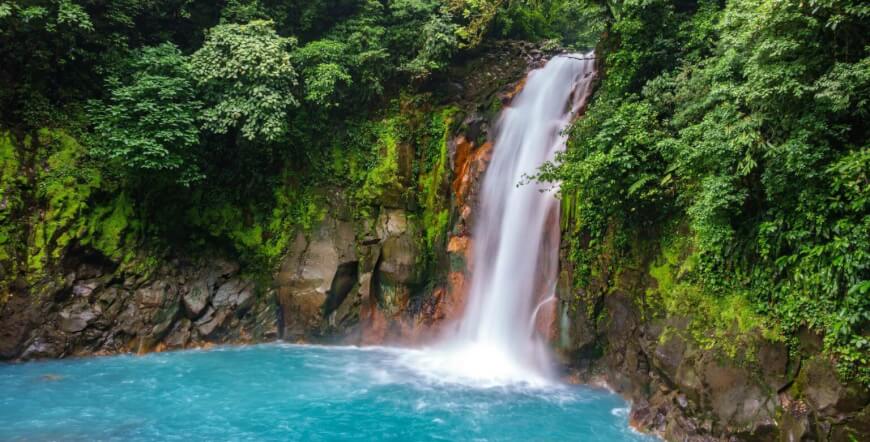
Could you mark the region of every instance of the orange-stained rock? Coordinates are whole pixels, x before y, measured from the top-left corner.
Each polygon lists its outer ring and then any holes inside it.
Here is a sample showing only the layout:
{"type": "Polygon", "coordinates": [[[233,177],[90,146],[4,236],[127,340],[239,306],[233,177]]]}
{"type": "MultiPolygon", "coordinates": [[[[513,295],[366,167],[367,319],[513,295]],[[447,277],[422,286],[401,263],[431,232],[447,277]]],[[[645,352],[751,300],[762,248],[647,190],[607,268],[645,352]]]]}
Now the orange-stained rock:
{"type": "Polygon", "coordinates": [[[459,320],[464,310],[467,294],[467,286],[465,273],[457,271],[448,273],[448,296],[443,308],[446,320],[459,320]]]}
{"type": "Polygon", "coordinates": [[[447,312],[445,312],[447,293],[446,289],[442,287],[437,287],[434,291],[432,296],[434,301],[430,312],[426,312],[433,322],[439,321],[445,319],[447,316],[447,312]]]}
{"type": "Polygon", "coordinates": [[[448,254],[457,255],[462,257],[462,268],[450,267],[453,271],[463,270],[469,275],[473,269],[473,254],[472,250],[474,242],[470,236],[466,234],[461,235],[451,236],[448,241],[447,250],[448,254]]]}
{"type": "Polygon", "coordinates": [[[515,96],[522,90],[526,83],[528,77],[525,77],[519,81],[515,84],[514,88],[507,92],[502,94],[500,97],[503,105],[509,105],[515,96]]]}
{"type": "Polygon", "coordinates": [[[452,236],[448,243],[447,249],[448,253],[464,253],[468,250],[469,246],[470,238],[466,236],[452,236]]]}
{"type": "Polygon", "coordinates": [[[470,219],[472,211],[471,207],[468,205],[464,205],[466,206],[463,206],[460,212],[463,219],[470,219]]]}
{"type": "Polygon", "coordinates": [[[387,328],[387,321],[382,311],[377,306],[376,302],[371,302],[366,305],[362,306],[360,312],[362,329],[361,327],[360,345],[373,345],[382,344],[386,338],[387,328]]]}
{"type": "Polygon", "coordinates": [[[469,196],[469,192],[472,186],[480,177],[485,170],[488,163],[491,158],[493,144],[489,141],[476,148],[473,141],[468,140],[463,136],[459,136],[455,142],[456,148],[454,158],[455,170],[455,178],[452,184],[452,189],[456,198],[457,206],[463,206],[469,196]]]}
{"type": "Polygon", "coordinates": [[[459,193],[463,179],[466,176],[468,167],[469,157],[474,145],[472,141],[466,139],[464,136],[460,135],[455,141],[454,143],[456,147],[453,161],[454,167],[454,180],[451,187],[454,195],[457,197],[457,205],[462,205],[462,197],[459,193]]]}

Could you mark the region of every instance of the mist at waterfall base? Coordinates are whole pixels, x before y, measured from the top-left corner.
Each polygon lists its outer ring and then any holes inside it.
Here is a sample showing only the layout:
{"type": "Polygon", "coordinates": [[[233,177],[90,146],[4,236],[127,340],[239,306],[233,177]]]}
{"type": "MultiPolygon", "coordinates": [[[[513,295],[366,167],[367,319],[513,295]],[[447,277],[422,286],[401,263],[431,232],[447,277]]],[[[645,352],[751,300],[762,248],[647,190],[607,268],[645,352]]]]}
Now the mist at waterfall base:
{"type": "Polygon", "coordinates": [[[384,348],[325,347],[282,344],[258,345],[150,354],[143,356],[119,356],[71,359],[0,366],[0,440],[124,441],[215,440],[251,441],[288,440],[322,441],[349,440],[417,441],[438,440],[508,440],[643,441],[652,439],[633,432],[628,427],[626,402],[606,391],[576,386],[555,386],[546,389],[512,386],[485,389],[441,382],[433,377],[422,377],[401,360],[412,350],[384,348]]]}
{"type": "Polygon", "coordinates": [[[464,314],[453,333],[440,344],[420,354],[417,363],[436,376],[476,385],[493,386],[521,383],[531,386],[546,386],[554,381],[547,337],[556,308],[555,289],[558,271],[559,225],[559,203],[553,188],[530,179],[544,163],[554,160],[557,153],[565,149],[567,138],[564,131],[588,97],[594,67],[591,53],[554,57],[543,68],[530,72],[521,91],[502,112],[496,127],[492,158],[486,170],[480,193],[472,238],[471,285],[464,314]]]}

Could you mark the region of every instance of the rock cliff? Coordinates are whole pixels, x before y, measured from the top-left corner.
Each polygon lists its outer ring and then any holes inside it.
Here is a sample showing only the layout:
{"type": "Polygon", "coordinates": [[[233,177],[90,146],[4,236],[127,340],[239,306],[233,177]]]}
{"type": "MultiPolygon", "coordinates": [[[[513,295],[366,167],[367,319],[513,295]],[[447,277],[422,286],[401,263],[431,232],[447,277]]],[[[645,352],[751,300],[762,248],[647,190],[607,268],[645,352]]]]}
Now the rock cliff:
{"type": "MultiPolygon", "coordinates": [[[[604,382],[633,401],[630,419],[635,427],[658,434],[670,441],[842,441],[858,440],[870,433],[870,393],[861,385],[844,383],[838,377],[833,361],[820,354],[822,338],[808,331],[794,338],[797,345],[791,348],[783,338],[753,323],[751,313],[725,299],[717,306],[706,306],[691,294],[692,287],[680,284],[684,274],[692,269],[686,259],[691,242],[684,239],[675,246],[651,240],[660,236],[655,234],[635,240],[628,256],[613,253],[613,245],[608,243],[586,282],[573,286],[573,266],[563,253],[561,282],[559,290],[561,320],[559,350],[574,378],[583,382],[604,382]]],[[[685,239],[689,234],[677,231],[685,239]]]]}
{"type": "Polygon", "coordinates": [[[0,303],[0,358],[18,360],[129,352],[138,353],[230,343],[250,343],[276,339],[363,344],[418,341],[432,335],[440,320],[461,308],[476,189],[489,157],[488,132],[500,109],[518,89],[527,70],[544,62],[546,55],[528,43],[505,43],[483,49],[421,89],[434,96],[412,114],[445,113],[440,156],[424,164],[424,146],[407,143],[391,146],[394,164],[383,171],[394,175],[373,192],[374,201],[361,211],[358,192],[337,186],[316,189],[324,206],[311,227],[293,233],[274,269],[249,268],[225,249],[195,252],[138,250],[136,258],[111,256],[81,240],[51,241],[54,248],[37,272],[33,267],[11,282],[0,303]]]}

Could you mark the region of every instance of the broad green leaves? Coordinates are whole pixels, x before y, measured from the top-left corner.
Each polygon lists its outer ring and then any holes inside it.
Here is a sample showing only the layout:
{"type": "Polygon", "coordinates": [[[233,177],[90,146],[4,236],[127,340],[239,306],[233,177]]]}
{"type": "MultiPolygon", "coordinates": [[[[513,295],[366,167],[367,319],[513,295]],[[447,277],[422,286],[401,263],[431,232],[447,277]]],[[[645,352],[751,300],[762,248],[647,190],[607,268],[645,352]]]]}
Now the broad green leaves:
{"type": "Polygon", "coordinates": [[[603,42],[604,81],[586,115],[573,128],[570,149],[558,168],[545,169],[544,178],[558,178],[577,206],[580,231],[598,237],[615,228],[630,235],[645,232],[650,220],[670,219],[688,225],[693,235],[695,270],[689,277],[712,297],[743,293],[771,324],[789,333],[806,326],[827,334],[826,349],[839,360],[842,373],[870,384],[870,362],[865,355],[870,307],[864,300],[870,263],[870,219],[867,194],[867,117],[870,112],[870,69],[868,64],[870,9],[857,1],[744,0],[702,1],[690,7],[663,0],[608,2],[613,20],[608,38],[603,42]]]}
{"type": "Polygon", "coordinates": [[[188,184],[200,177],[193,150],[198,144],[200,103],[197,99],[192,70],[188,61],[173,44],[164,44],[159,46],[145,48],[132,54],[129,65],[121,75],[108,80],[109,96],[105,103],[96,102],[91,105],[95,130],[100,138],[92,150],[92,156],[111,162],[116,162],[137,175],[152,172],[168,173],[179,183],[188,184]]]}
{"type": "Polygon", "coordinates": [[[203,112],[204,127],[221,135],[237,129],[248,140],[276,141],[285,136],[288,130],[289,112],[299,104],[293,92],[297,82],[296,71],[291,63],[290,51],[295,44],[295,39],[282,37],[276,34],[273,23],[268,21],[253,21],[246,24],[222,24],[211,29],[202,48],[195,52],[191,59],[192,70],[198,84],[205,92],[206,107],[203,112]]]}

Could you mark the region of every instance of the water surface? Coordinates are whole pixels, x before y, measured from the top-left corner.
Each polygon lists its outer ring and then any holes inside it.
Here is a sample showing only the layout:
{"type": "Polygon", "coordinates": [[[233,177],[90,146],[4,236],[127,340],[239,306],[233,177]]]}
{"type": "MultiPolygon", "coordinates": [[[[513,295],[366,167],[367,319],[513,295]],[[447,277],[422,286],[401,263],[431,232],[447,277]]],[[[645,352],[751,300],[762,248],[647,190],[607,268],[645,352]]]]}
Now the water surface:
{"type": "Polygon", "coordinates": [[[266,344],[246,347],[226,347],[205,351],[187,351],[136,356],[97,357],[0,366],[0,440],[115,440],[120,441],[187,440],[293,440],[320,441],[343,440],[469,440],[652,441],[627,428],[627,404],[619,397],[601,389],[563,385],[531,386],[518,384],[486,387],[426,375],[425,368],[407,363],[418,359],[419,350],[266,344]]]}

